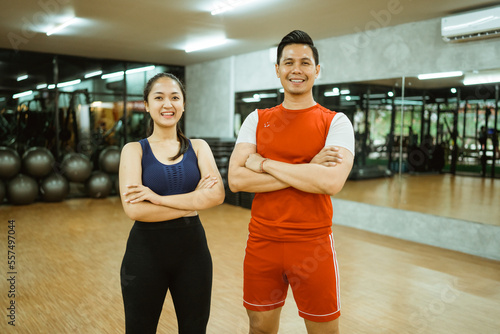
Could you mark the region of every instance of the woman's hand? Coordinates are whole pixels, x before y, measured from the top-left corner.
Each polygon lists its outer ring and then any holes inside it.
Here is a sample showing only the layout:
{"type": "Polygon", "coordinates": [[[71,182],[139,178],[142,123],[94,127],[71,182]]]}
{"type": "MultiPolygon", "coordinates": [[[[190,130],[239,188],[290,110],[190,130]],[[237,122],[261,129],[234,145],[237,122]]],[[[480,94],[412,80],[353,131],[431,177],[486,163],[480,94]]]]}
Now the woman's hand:
{"type": "Polygon", "coordinates": [[[123,193],[124,198],[126,203],[130,203],[132,204],[137,203],[143,201],[148,201],[153,204],[159,205],[161,196],[155,193],[149,188],[145,186],[141,185],[127,185],[127,192],[123,193]]]}
{"type": "Polygon", "coordinates": [[[342,158],[343,158],[342,154],[339,153],[339,148],[334,146],[326,146],[314,157],[313,158],[310,162],[311,163],[319,164],[328,167],[333,167],[342,162],[342,158]]]}
{"type": "Polygon", "coordinates": [[[201,178],[196,188],[196,190],[203,189],[209,189],[211,188],[218,182],[217,177],[211,177],[208,173],[205,177],[201,178]]]}

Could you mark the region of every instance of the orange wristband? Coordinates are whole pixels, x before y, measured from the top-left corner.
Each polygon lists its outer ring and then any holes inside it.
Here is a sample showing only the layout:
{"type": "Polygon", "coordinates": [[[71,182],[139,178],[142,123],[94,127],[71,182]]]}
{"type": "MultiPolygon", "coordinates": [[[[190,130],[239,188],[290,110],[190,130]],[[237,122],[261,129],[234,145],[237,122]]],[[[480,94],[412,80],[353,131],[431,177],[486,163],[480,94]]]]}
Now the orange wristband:
{"type": "Polygon", "coordinates": [[[263,168],[264,162],[269,159],[266,158],[262,160],[260,166],[260,173],[264,173],[265,172],[263,168]]]}

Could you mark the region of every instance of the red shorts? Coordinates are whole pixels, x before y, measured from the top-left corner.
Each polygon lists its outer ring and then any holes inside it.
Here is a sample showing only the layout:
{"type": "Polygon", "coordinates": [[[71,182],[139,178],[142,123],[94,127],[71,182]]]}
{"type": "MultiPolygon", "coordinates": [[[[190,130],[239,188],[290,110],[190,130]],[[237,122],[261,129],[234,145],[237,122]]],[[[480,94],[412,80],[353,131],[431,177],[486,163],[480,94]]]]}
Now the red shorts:
{"type": "Polygon", "coordinates": [[[337,319],[340,315],[340,305],[338,267],[334,245],[333,235],[332,234],[310,241],[287,242],[273,241],[252,237],[248,238],[244,266],[244,308],[255,311],[265,311],[275,309],[284,305],[288,290],[290,284],[301,317],[316,322],[325,322],[337,319]]]}

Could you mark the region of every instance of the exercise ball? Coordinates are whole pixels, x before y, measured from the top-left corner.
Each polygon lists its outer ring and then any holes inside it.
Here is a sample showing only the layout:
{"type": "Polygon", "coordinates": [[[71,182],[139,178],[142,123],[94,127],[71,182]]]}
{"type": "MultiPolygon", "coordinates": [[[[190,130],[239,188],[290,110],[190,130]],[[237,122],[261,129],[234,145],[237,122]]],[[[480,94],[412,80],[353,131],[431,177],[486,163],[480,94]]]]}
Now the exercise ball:
{"type": "Polygon", "coordinates": [[[83,182],[88,179],[92,172],[92,164],[87,156],[77,153],[67,153],[63,159],[61,166],[64,176],[66,176],[69,181],[76,182],[83,182]]]}
{"type": "Polygon", "coordinates": [[[70,189],[68,180],[63,176],[57,173],[52,173],[41,181],[40,188],[40,192],[43,200],[47,202],[59,202],[65,199],[68,194],[70,189]]]}
{"type": "Polygon", "coordinates": [[[0,204],[2,204],[3,203],[5,198],[6,192],[5,184],[0,179],[0,204]]]}
{"type": "Polygon", "coordinates": [[[21,166],[21,159],[17,152],[11,148],[5,147],[0,147],[0,178],[4,178],[6,179],[11,178],[18,174],[20,170],[21,166]]]}
{"type": "Polygon", "coordinates": [[[115,194],[120,194],[119,178],[120,177],[116,176],[113,181],[114,189],[115,190],[115,194]]]}
{"type": "Polygon", "coordinates": [[[113,174],[118,172],[120,160],[120,149],[116,146],[109,146],[102,151],[99,155],[99,166],[102,171],[113,174]]]}
{"type": "Polygon", "coordinates": [[[96,171],[92,173],[92,174],[85,183],[88,196],[94,198],[103,198],[107,197],[110,193],[112,189],[113,184],[111,179],[109,175],[101,171],[96,171]]]}
{"type": "Polygon", "coordinates": [[[46,176],[50,174],[53,169],[53,165],[55,161],[54,157],[50,151],[50,150],[44,147],[32,147],[25,152],[22,157],[23,172],[27,174],[36,178],[41,178],[46,176]]]}
{"type": "Polygon", "coordinates": [[[17,205],[24,205],[33,203],[37,199],[39,189],[38,184],[35,179],[27,175],[23,174],[19,174],[11,180],[10,180],[7,187],[7,191],[8,199],[12,204],[17,205]]]}

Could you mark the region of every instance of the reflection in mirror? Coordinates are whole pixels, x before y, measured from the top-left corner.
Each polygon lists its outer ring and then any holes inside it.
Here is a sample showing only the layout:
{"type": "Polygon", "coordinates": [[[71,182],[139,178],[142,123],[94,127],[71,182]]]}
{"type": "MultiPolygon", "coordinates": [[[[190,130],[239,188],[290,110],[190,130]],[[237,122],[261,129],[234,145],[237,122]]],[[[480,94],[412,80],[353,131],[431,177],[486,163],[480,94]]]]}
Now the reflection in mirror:
{"type": "Polygon", "coordinates": [[[145,112],[142,93],[147,80],[156,73],[169,71],[183,80],[184,74],[183,67],[120,61],[48,54],[0,49],[0,62],[2,73],[0,77],[0,128],[2,135],[0,139],[0,146],[14,148],[21,156],[28,147],[39,146],[48,148],[58,160],[70,152],[79,152],[91,158],[108,146],[121,146],[130,141],[139,139],[145,136],[148,116],[145,112]]]}
{"type": "MultiPolygon", "coordinates": [[[[57,55],[0,49],[0,152],[16,152],[19,162],[29,150],[47,152],[53,156],[53,161],[46,164],[61,186],[59,196],[48,196],[61,202],[65,197],[103,197],[118,192],[118,167],[121,148],[126,142],[138,140],[146,136],[149,115],[145,112],[142,92],[148,79],[158,72],[171,72],[183,81],[184,75],[183,67],[57,55]]],[[[24,166],[7,177],[1,175],[0,186],[23,173],[35,184],[39,181],[43,184],[47,175],[35,175],[26,172],[24,166]]],[[[46,194],[48,190],[40,188],[40,192],[46,194]]],[[[32,186],[34,195],[39,191],[32,186]]]]}
{"type": "MultiPolygon", "coordinates": [[[[498,116],[500,69],[473,73],[460,73],[453,77],[424,80],[416,76],[379,80],[321,85],[315,86],[313,91],[315,100],[328,109],[345,113],[351,121],[355,130],[356,148],[355,164],[350,179],[381,177],[399,173],[446,173],[495,177],[500,175],[498,164],[500,157],[498,143],[498,116]]],[[[235,132],[249,113],[258,108],[268,108],[283,102],[283,93],[279,89],[236,93],[235,132]]]]}

